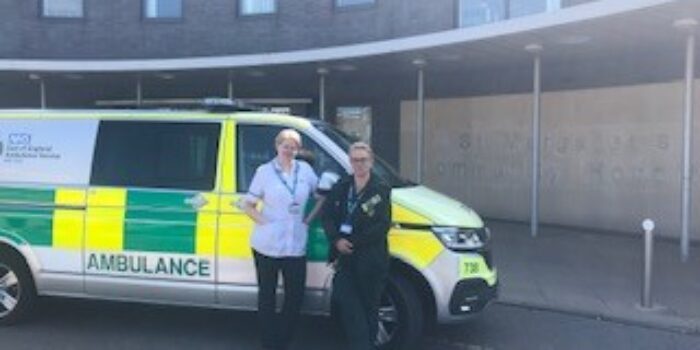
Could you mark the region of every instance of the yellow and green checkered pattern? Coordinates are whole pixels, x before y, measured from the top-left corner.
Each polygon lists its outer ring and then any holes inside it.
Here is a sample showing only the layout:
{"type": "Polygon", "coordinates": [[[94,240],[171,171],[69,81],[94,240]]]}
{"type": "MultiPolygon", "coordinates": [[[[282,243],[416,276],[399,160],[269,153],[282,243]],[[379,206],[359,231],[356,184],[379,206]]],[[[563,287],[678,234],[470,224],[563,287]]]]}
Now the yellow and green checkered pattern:
{"type": "Polygon", "coordinates": [[[202,255],[215,255],[215,231],[217,226],[218,196],[212,194],[204,195],[209,204],[196,212],[186,201],[192,194],[105,188],[91,189],[87,191],[75,189],[58,189],[0,188],[0,229],[17,233],[30,245],[79,250],[83,248],[98,251],[130,251],[163,252],[202,255]]]}
{"type": "MultiPolygon", "coordinates": [[[[70,250],[81,250],[119,252],[128,251],[189,254],[204,256],[219,255],[226,258],[251,258],[249,240],[253,224],[245,215],[225,204],[234,201],[237,196],[219,196],[215,194],[205,194],[208,204],[199,210],[193,210],[186,201],[192,194],[177,192],[135,190],[120,188],[94,188],[87,190],[63,188],[54,189],[0,188],[0,232],[14,232],[31,245],[51,247],[70,250]]],[[[401,257],[420,268],[426,268],[443,250],[441,243],[433,236],[422,231],[392,229],[389,239],[391,253],[401,257]]],[[[328,244],[318,222],[311,224],[308,255],[309,261],[326,261],[328,244]]],[[[407,209],[394,205],[394,219],[403,222],[428,223],[427,219],[412,213],[407,209]]]]}

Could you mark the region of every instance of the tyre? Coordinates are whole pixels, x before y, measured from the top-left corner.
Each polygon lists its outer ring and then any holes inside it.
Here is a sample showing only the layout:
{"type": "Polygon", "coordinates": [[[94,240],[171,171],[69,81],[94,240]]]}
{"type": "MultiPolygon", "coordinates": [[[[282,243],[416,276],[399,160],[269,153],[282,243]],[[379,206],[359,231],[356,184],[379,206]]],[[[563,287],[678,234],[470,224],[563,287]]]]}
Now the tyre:
{"type": "Polygon", "coordinates": [[[15,323],[27,315],[29,310],[34,303],[36,294],[33,280],[24,262],[15,254],[9,253],[5,250],[0,250],[0,325],[10,325],[15,323]]]}
{"type": "Polygon", "coordinates": [[[419,346],[423,331],[424,313],[424,309],[415,287],[404,277],[400,275],[391,275],[388,282],[382,297],[379,312],[379,331],[377,337],[377,344],[380,349],[385,350],[398,350],[411,349],[419,346]]]}

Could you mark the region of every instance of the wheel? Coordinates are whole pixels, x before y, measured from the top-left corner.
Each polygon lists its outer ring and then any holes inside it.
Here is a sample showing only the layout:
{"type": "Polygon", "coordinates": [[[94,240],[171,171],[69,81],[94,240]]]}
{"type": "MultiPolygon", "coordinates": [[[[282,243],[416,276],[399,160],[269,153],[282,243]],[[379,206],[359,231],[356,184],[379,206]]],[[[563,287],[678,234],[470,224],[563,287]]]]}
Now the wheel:
{"type": "Polygon", "coordinates": [[[11,325],[22,319],[27,314],[35,299],[35,289],[33,281],[29,272],[22,260],[14,254],[9,254],[5,251],[0,251],[0,325],[11,325]]]}
{"type": "Polygon", "coordinates": [[[381,350],[399,350],[415,348],[419,345],[423,330],[424,309],[416,289],[405,277],[398,275],[394,275],[390,277],[384,292],[382,296],[379,311],[379,330],[377,336],[377,344],[381,350]]]}

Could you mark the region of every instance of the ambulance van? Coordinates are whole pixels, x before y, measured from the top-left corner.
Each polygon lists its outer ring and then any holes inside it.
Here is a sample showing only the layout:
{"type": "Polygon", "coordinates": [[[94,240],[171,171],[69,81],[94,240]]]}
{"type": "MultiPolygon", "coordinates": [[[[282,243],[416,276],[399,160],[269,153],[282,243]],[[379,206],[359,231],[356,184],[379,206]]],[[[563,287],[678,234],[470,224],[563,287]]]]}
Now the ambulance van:
{"type": "MultiPolygon", "coordinates": [[[[274,157],[274,138],[282,128],[294,128],[303,136],[303,147],[315,156],[314,168],[317,173],[347,174],[351,168],[346,151],[350,142],[345,135],[328,124],[297,117],[243,111],[102,110],[60,111],[40,110],[0,110],[0,324],[11,324],[25,316],[38,296],[57,296],[248,310],[257,308],[255,271],[249,241],[253,223],[237,206],[238,199],[246,193],[256,167],[274,157]]],[[[420,185],[402,179],[382,159],[376,159],[374,173],[392,186],[393,224],[389,234],[391,273],[381,304],[379,342],[386,348],[407,348],[418,340],[425,325],[460,322],[480,312],[497,295],[497,274],[489,248],[490,232],[476,213],[464,204],[420,185]]],[[[318,222],[309,225],[307,289],[303,309],[308,314],[331,315],[330,287],[334,270],[326,264],[328,243],[318,222]]]]}

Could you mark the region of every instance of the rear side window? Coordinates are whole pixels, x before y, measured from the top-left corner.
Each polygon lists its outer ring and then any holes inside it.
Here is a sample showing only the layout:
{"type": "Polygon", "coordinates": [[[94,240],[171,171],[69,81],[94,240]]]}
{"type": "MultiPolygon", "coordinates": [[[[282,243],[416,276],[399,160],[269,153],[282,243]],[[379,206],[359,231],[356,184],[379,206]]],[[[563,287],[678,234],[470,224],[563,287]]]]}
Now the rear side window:
{"type": "Polygon", "coordinates": [[[203,191],[210,191],[215,187],[216,168],[220,131],[220,123],[168,122],[113,121],[104,121],[100,123],[92,171],[91,184],[98,186],[161,188],[203,191]]]}

